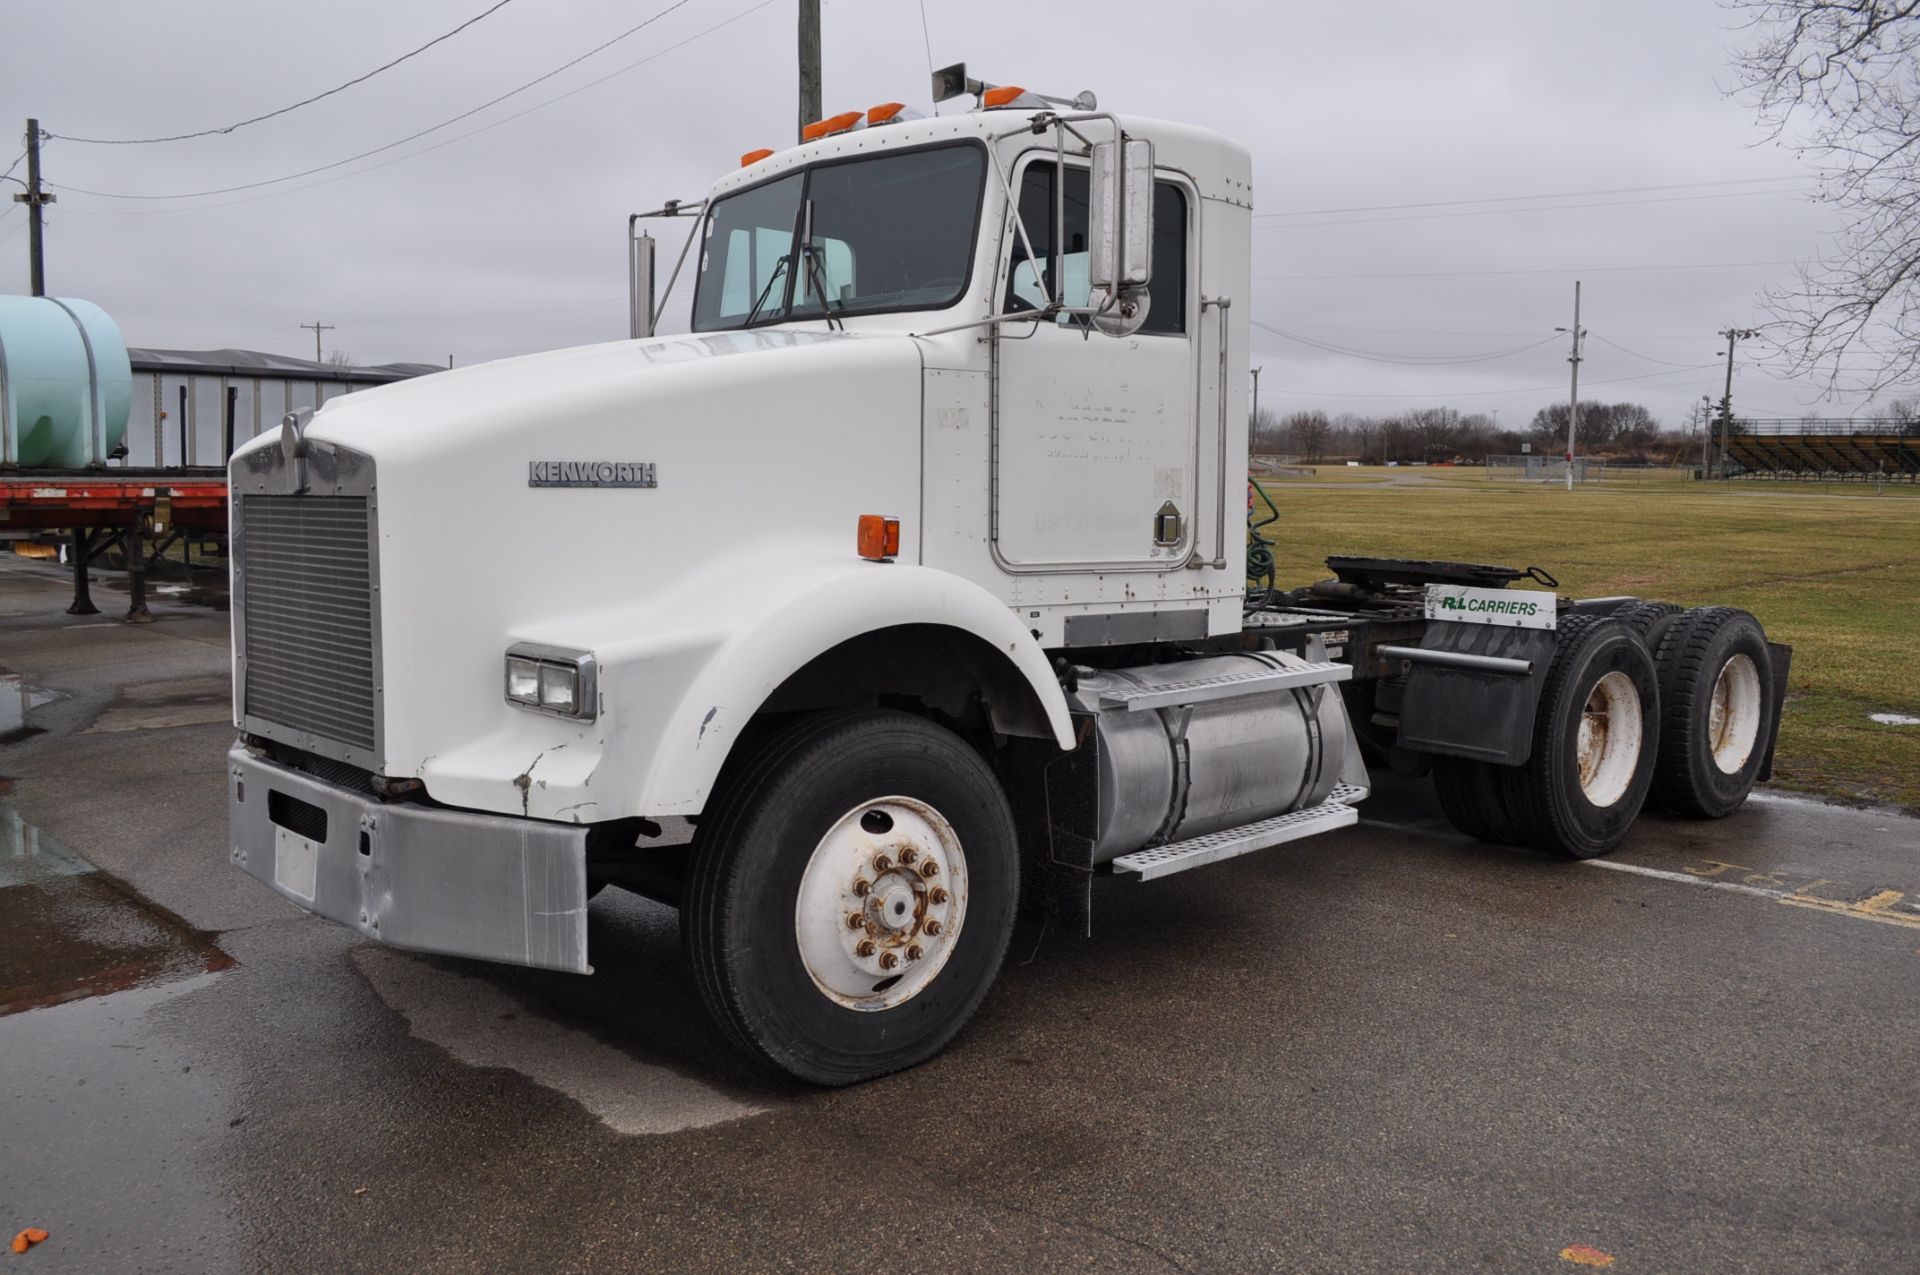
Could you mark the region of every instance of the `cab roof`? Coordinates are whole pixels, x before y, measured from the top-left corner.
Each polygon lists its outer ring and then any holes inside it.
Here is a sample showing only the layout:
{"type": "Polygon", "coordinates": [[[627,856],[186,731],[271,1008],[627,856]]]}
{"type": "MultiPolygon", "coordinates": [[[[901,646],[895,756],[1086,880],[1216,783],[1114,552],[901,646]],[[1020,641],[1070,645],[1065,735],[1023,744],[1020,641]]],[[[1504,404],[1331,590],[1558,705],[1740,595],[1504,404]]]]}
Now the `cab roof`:
{"type": "MultiPolygon", "coordinates": [[[[709,191],[710,200],[822,160],[959,139],[977,139],[991,144],[998,140],[1003,158],[1028,149],[1053,149],[1051,129],[1037,134],[1029,127],[1032,120],[1058,111],[1002,108],[972,111],[852,129],[777,151],[717,180],[709,191]]],[[[1128,136],[1152,141],[1157,166],[1182,171],[1194,181],[1202,197],[1252,207],[1251,158],[1246,148],[1214,130],[1179,122],[1124,115],[1117,117],[1128,136]]],[[[1098,120],[1079,125],[1083,131],[1098,139],[1105,127],[1098,120]]]]}

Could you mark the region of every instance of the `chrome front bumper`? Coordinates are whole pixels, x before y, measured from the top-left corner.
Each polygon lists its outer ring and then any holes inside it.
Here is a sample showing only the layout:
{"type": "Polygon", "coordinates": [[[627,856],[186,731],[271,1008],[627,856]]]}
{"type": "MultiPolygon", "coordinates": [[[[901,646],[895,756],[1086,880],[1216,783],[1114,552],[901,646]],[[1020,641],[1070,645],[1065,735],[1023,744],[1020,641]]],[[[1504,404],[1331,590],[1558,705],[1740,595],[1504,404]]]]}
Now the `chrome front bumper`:
{"type": "Polygon", "coordinates": [[[230,854],[234,863],[307,911],[355,929],[367,937],[396,947],[589,974],[587,959],[585,827],[382,801],[330,785],[266,760],[237,745],[229,753],[230,854]]]}

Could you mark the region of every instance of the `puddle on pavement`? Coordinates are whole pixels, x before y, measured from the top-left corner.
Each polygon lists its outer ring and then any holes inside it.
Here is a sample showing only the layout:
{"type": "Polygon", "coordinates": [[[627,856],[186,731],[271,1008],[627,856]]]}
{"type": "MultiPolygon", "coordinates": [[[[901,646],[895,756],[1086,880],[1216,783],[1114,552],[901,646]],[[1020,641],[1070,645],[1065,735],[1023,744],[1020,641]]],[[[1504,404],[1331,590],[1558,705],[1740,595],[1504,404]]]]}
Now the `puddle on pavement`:
{"type": "MultiPolygon", "coordinates": [[[[225,611],[229,608],[229,592],[227,579],[223,575],[216,581],[156,581],[150,575],[146,588],[149,601],[167,601],[188,603],[225,611]]],[[[131,594],[131,584],[124,575],[109,577],[96,577],[94,583],[116,593],[131,594]]]]}
{"type": "Polygon", "coordinates": [[[0,674],[0,744],[12,743],[39,733],[41,728],[30,723],[30,718],[33,711],[62,697],[59,692],[31,686],[15,673],[0,674]]]}
{"type": "Polygon", "coordinates": [[[234,961],[206,936],[170,913],[151,904],[19,815],[11,805],[0,801],[0,1016],[145,986],[169,983],[230,967],[234,961]]]}

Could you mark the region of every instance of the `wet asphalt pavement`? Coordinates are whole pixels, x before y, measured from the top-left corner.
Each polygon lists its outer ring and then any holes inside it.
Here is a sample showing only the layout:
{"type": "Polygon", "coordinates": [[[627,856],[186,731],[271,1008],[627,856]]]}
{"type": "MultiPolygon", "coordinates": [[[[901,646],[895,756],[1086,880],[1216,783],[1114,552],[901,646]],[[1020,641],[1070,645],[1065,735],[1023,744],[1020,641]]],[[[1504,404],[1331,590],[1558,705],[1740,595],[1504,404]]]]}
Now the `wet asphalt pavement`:
{"type": "Polygon", "coordinates": [[[1605,866],[1556,862],[1455,837],[1420,786],[1385,782],[1358,829],[1151,883],[1102,882],[1091,941],[1023,925],[997,989],[948,1054],[915,1071],[847,1091],[817,1092],[755,1074],[708,1027],[685,975],[673,912],[612,889],[592,905],[592,978],[393,953],[305,916],[226,863],[226,616],[164,599],[145,629],[63,615],[65,583],[46,568],[0,561],[0,696],[26,717],[0,745],[0,1236],[37,1224],[52,1237],[0,1271],[1315,1271],[1572,1270],[1610,1254],[1616,1272],[1920,1271],[1920,821],[1767,797],[1719,825],[1650,818],[1605,866]]]}

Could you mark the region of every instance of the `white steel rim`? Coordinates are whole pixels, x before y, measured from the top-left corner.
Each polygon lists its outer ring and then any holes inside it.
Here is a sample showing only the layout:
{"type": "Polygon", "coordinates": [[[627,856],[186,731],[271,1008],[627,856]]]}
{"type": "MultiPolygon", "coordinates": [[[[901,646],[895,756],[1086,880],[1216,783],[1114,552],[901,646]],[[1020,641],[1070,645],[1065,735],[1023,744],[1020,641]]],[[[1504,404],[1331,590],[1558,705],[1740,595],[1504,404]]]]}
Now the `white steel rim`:
{"type": "Polygon", "coordinates": [[[1632,679],[1622,672],[1616,671],[1606,673],[1592,689],[1583,710],[1579,730],[1577,756],[1581,789],[1590,803],[1601,808],[1612,806],[1624,797],[1637,771],[1641,754],[1644,723],[1639,692],[1632,679]]]}
{"type": "Polygon", "coordinates": [[[860,1011],[883,1011],[907,1002],[928,986],[951,956],[963,924],[967,894],[966,860],[958,837],[949,822],[933,806],[905,796],[888,796],[861,803],[836,821],[816,847],[803,874],[796,902],[796,935],[801,959],[815,986],[837,1004],[860,1011]]]}
{"type": "Polygon", "coordinates": [[[1735,654],[1720,669],[1710,700],[1707,738],[1716,769],[1731,776],[1740,772],[1751,757],[1760,733],[1762,694],[1759,672],[1751,658],[1744,654],[1735,654]]]}

